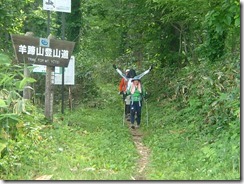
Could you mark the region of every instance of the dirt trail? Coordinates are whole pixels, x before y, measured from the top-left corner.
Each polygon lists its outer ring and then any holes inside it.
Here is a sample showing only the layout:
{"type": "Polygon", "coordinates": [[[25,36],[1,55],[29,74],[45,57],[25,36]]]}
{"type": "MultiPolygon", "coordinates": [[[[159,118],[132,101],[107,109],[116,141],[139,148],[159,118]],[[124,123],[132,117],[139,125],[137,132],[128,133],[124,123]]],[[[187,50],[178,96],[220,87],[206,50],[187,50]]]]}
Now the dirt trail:
{"type": "Polygon", "coordinates": [[[134,180],[147,180],[146,176],[145,175],[146,168],[149,162],[149,160],[150,150],[144,145],[143,145],[142,141],[143,135],[140,130],[140,128],[132,129],[131,130],[130,124],[128,121],[128,125],[131,131],[132,137],[133,135],[133,140],[136,147],[140,156],[139,160],[138,161],[136,171],[138,172],[135,172],[134,176],[132,176],[130,177],[134,180]]]}

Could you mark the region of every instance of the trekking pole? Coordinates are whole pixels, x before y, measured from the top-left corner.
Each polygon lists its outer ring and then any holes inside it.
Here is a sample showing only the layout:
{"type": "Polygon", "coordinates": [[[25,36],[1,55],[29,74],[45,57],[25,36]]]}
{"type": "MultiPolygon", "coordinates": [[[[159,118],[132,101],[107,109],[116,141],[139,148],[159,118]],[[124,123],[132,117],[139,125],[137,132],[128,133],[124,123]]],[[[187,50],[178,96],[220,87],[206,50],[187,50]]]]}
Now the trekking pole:
{"type": "Polygon", "coordinates": [[[123,120],[122,124],[123,122],[123,127],[125,123],[125,105],[124,105],[123,118],[122,122],[123,120]]]}
{"type": "Polygon", "coordinates": [[[144,98],[144,101],[146,105],[146,109],[147,117],[147,127],[148,125],[148,114],[147,103],[147,99],[144,98]]]}
{"type": "Polygon", "coordinates": [[[125,121],[125,101],[123,97],[123,103],[122,104],[124,109],[123,114],[122,123],[124,127],[125,121]]]}
{"type": "Polygon", "coordinates": [[[148,111],[147,104],[147,100],[145,100],[146,106],[146,110],[147,122],[147,127],[148,125],[148,111]]]}

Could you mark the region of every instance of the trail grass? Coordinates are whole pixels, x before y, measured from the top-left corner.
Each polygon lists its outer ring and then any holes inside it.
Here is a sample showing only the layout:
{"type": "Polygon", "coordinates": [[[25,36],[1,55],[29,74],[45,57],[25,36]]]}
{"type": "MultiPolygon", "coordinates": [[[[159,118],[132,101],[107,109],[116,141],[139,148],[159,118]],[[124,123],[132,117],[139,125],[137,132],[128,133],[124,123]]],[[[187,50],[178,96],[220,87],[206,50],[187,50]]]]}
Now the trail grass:
{"type": "MultiPolygon", "coordinates": [[[[34,180],[41,177],[53,180],[132,180],[132,175],[136,173],[139,156],[127,125],[123,127],[123,106],[121,98],[116,92],[115,85],[111,84],[105,84],[100,87],[100,96],[82,105],[75,107],[73,111],[67,110],[64,115],[56,114],[52,125],[44,126],[40,129],[31,127],[28,136],[19,137],[18,142],[12,141],[8,142],[8,155],[1,160],[0,166],[6,169],[0,175],[2,180],[34,180]]],[[[197,81],[187,85],[194,87],[188,101],[184,102],[185,95],[172,100],[173,96],[158,100],[151,98],[143,105],[140,131],[143,135],[142,142],[150,149],[149,162],[144,172],[146,180],[240,180],[240,134],[238,98],[229,98],[229,96],[238,96],[239,92],[231,88],[221,93],[215,92],[213,96],[205,95],[200,99],[196,98],[198,94],[195,90],[201,84],[197,81]],[[225,114],[227,106],[230,114],[225,114]],[[213,106],[213,102],[219,104],[217,107],[213,106]],[[147,110],[149,116],[147,125],[147,110]],[[211,121],[206,118],[213,118],[212,123],[211,121]]],[[[211,89],[220,90],[217,87],[213,88],[212,84],[205,83],[203,87],[206,93],[211,89]]],[[[179,74],[184,82],[190,74],[179,74]]],[[[194,79],[200,78],[197,73],[194,79]]],[[[171,84],[178,84],[174,80],[171,84]]],[[[174,86],[166,92],[176,88],[174,86]]]]}
{"type": "Polygon", "coordinates": [[[149,103],[149,107],[151,108],[150,115],[150,120],[149,127],[143,127],[144,140],[144,144],[150,148],[151,152],[150,164],[147,169],[147,178],[150,180],[240,180],[240,158],[238,152],[238,147],[230,146],[230,140],[220,138],[225,135],[217,137],[206,135],[201,135],[200,131],[196,129],[197,126],[190,122],[184,121],[179,121],[178,118],[181,112],[171,109],[177,104],[169,104],[160,110],[155,109],[156,103],[149,103]]]}
{"type": "MultiPolygon", "coordinates": [[[[131,174],[135,171],[136,163],[139,156],[133,143],[127,126],[123,126],[122,119],[122,106],[119,105],[118,107],[104,108],[104,106],[96,108],[91,108],[82,106],[71,112],[66,112],[65,114],[56,116],[52,125],[42,130],[41,137],[41,141],[39,141],[34,145],[30,142],[25,145],[30,148],[31,153],[21,147],[22,151],[26,151],[26,162],[21,157],[20,161],[21,169],[16,169],[16,173],[10,173],[3,179],[8,180],[34,180],[40,177],[46,177],[52,180],[131,180],[131,174]],[[60,121],[61,116],[64,118],[64,121],[60,121]]],[[[121,99],[118,96],[112,100],[120,102],[121,99]]]]}
{"type": "Polygon", "coordinates": [[[56,141],[60,142],[59,143],[56,149],[59,153],[57,156],[55,164],[57,169],[55,171],[53,179],[62,180],[102,180],[127,179],[134,166],[134,163],[137,157],[135,149],[131,141],[127,130],[119,123],[119,119],[114,116],[108,118],[108,114],[105,114],[104,111],[94,109],[92,110],[84,110],[80,109],[68,118],[68,124],[74,123],[66,135],[62,134],[61,138],[59,132],[55,131],[57,135],[54,137],[59,137],[56,141]]]}
{"type": "Polygon", "coordinates": [[[232,63],[228,66],[219,64],[214,64],[202,63],[202,67],[196,68],[194,66],[184,68],[172,76],[171,72],[166,69],[164,74],[165,79],[170,78],[169,83],[163,81],[162,84],[167,83],[167,88],[162,88],[156,99],[148,99],[149,115],[149,128],[143,128],[144,138],[144,144],[148,146],[151,150],[151,154],[150,163],[147,169],[147,178],[151,180],[240,180],[240,121],[240,96],[239,75],[237,71],[235,74],[235,80],[233,80],[233,71],[238,70],[238,65],[232,63]],[[221,77],[216,77],[219,72],[226,78],[220,81],[221,77]],[[222,85],[224,89],[218,87],[222,85]]]}

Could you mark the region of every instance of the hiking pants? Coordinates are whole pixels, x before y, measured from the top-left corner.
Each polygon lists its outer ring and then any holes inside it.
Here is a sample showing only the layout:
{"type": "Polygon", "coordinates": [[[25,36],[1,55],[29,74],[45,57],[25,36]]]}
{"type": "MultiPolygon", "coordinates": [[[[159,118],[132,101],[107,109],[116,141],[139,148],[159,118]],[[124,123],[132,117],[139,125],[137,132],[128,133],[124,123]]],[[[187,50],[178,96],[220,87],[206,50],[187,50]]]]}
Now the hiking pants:
{"type": "Polygon", "coordinates": [[[130,113],[130,95],[128,95],[126,96],[124,102],[125,100],[125,115],[129,115],[130,113]]]}
{"type": "Polygon", "coordinates": [[[137,117],[136,118],[137,125],[140,125],[141,119],[141,114],[142,102],[136,101],[132,102],[131,101],[130,112],[130,119],[132,124],[134,124],[135,118],[135,113],[137,117]]]}
{"type": "Polygon", "coordinates": [[[129,115],[130,113],[130,105],[125,104],[125,115],[129,115]]]}

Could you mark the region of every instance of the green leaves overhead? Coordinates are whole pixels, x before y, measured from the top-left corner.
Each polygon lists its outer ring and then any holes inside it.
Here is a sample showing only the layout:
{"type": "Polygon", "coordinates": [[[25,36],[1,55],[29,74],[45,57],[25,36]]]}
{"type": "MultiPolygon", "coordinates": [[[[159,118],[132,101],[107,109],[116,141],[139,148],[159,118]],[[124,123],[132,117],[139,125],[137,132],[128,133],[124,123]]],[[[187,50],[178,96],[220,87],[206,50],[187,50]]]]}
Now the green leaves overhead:
{"type": "MultiPolygon", "coordinates": [[[[203,58],[214,60],[221,58],[228,51],[239,48],[240,22],[240,2],[236,0],[223,1],[219,0],[215,1],[197,0],[192,1],[188,0],[136,0],[132,1],[128,0],[94,0],[88,1],[72,0],[72,12],[66,15],[66,39],[77,42],[75,52],[85,56],[84,60],[89,60],[94,57],[92,62],[96,62],[102,60],[115,60],[124,64],[133,65],[135,61],[147,65],[153,62],[161,66],[174,64],[180,66],[190,61],[195,62],[203,58]]],[[[42,10],[42,1],[27,0],[22,2],[16,2],[12,0],[1,2],[0,11],[1,15],[0,19],[1,37],[0,48],[3,48],[7,43],[9,50],[11,47],[9,33],[24,33],[27,31],[33,31],[36,36],[46,37],[47,22],[47,12],[42,10]]],[[[61,13],[51,12],[51,32],[59,38],[61,35],[61,13]]]]}
{"type": "Polygon", "coordinates": [[[206,14],[206,19],[205,19],[208,26],[213,28],[217,33],[222,35],[224,31],[226,31],[229,29],[234,28],[238,30],[239,30],[240,26],[240,5],[239,1],[233,0],[229,1],[222,1],[220,6],[217,6],[215,7],[206,14]]]}
{"type": "Polygon", "coordinates": [[[144,62],[144,63],[153,61],[162,66],[169,64],[181,65],[190,60],[195,62],[201,58],[206,58],[212,60],[222,57],[226,51],[232,47],[238,47],[239,42],[237,40],[238,36],[236,36],[236,44],[228,42],[233,40],[232,34],[240,32],[239,28],[240,4],[236,1],[216,1],[214,2],[202,0],[197,0],[193,1],[187,0],[153,0],[133,1],[123,0],[114,2],[105,0],[102,1],[94,1],[84,2],[83,11],[83,18],[85,22],[84,34],[82,38],[84,45],[83,49],[87,52],[93,51],[92,54],[99,58],[105,58],[109,60],[116,60],[125,64],[131,64],[135,61],[144,62]],[[218,36],[223,34],[223,37],[218,36]]]}

